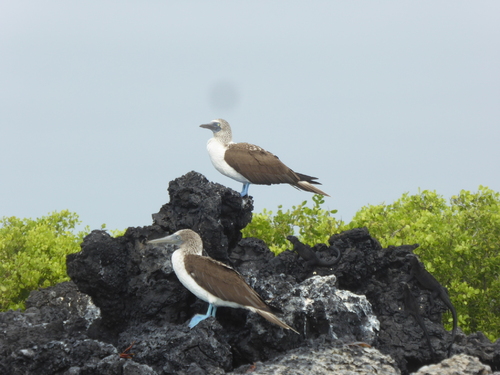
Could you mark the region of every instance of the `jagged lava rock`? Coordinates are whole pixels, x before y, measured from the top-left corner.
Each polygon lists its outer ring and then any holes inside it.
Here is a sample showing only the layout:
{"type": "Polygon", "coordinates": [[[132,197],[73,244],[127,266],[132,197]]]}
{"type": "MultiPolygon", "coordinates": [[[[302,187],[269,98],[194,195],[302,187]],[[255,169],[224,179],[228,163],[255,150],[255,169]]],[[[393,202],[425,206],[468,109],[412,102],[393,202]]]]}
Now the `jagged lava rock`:
{"type": "Polygon", "coordinates": [[[210,183],[199,173],[191,172],[171,182],[169,186],[171,202],[163,206],[159,213],[153,215],[154,223],[151,227],[129,228],[123,237],[113,238],[103,231],[94,231],[86,237],[82,245],[82,251],[68,256],[68,274],[84,293],[91,295],[94,301],[101,309],[103,326],[108,330],[119,332],[132,320],[146,321],[154,317],[163,321],[178,322],[178,311],[185,307],[184,301],[190,293],[176,282],[169,282],[176,279],[170,264],[170,255],[152,247],[146,251],[145,241],[185,228],[191,228],[198,232],[203,240],[206,250],[210,255],[219,259],[227,259],[227,247],[241,238],[240,230],[250,222],[252,205],[250,200],[243,201],[239,194],[218,184],[210,183]],[[215,247],[218,240],[222,246],[215,247]]]}
{"type": "Polygon", "coordinates": [[[165,232],[173,233],[181,229],[191,229],[197,232],[202,238],[205,249],[213,259],[228,261],[228,249],[233,249],[241,239],[241,230],[249,224],[252,218],[253,203],[252,199],[242,199],[240,194],[219,184],[212,183],[199,173],[189,172],[181,178],[172,181],[169,185],[170,202],[164,205],[158,213],[153,215],[154,223],[162,228],[165,232]]]}
{"type": "Polygon", "coordinates": [[[257,243],[261,247],[247,246],[247,250],[253,249],[257,252],[250,257],[237,245],[242,237],[240,231],[251,219],[251,199],[243,199],[237,192],[209,182],[201,175],[191,172],[169,184],[171,202],[163,206],[160,213],[153,215],[154,223],[151,227],[129,228],[123,237],[114,238],[102,231],[93,231],[82,243],[82,252],[68,256],[68,273],[81,291],[89,294],[100,309],[101,315],[91,328],[92,337],[124,348],[134,341],[135,361],[147,364],[160,373],[175,373],[186,370],[185,366],[194,363],[204,371],[212,373],[217,369],[228,370],[241,364],[265,360],[303,344],[305,338],[312,339],[325,335],[346,341],[373,341],[373,328],[368,328],[367,322],[377,321],[364,297],[336,289],[334,275],[322,280],[316,278],[304,281],[303,285],[298,284],[293,277],[275,273],[254,277],[263,263],[275,258],[262,241],[247,239],[246,243],[257,243]],[[245,265],[241,271],[249,270],[247,280],[267,301],[284,311],[283,318],[303,331],[302,337],[273,325],[257,315],[241,309],[219,308],[217,319],[207,319],[191,331],[185,324],[196,313],[204,312],[208,304],[197,299],[179,283],[171,265],[173,247],[147,245],[146,241],[190,226],[202,235],[206,251],[211,257],[225,258],[236,267],[245,265]],[[348,317],[351,322],[347,326],[341,322],[348,317]],[[202,350],[186,350],[194,347],[206,348],[202,350]],[[316,299],[315,303],[306,302],[312,298],[316,299]],[[253,271],[249,268],[251,258],[253,271]],[[218,241],[224,245],[216,247],[218,241]]]}
{"type": "MultiPolygon", "coordinates": [[[[298,254],[288,250],[275,257],[263,256],[255,275],[256,259],[257,254],[265,254],[266,245],[256,239],[243,239],[230,256],[240,271],[251,278],[262,279],[278,274],[286,275],[287,281],[292,285],[314,275],[337,275],[337,288],[349,290],[357,295],[365,295],[381,325],[373,344],[380,352],[393,356],[404,375],[427,364],[436,363],[446,358],[446,352],[451,335],[442,325],[441,318],[447,307],[439,300],[431,304],[431,292],[423,288],[413,280],[410,284],[422,307],[421,311],[437,357],[433,358],[428,347],[422,330],[413,318],[404,310],[401,281],[408,281],[410,267],[406,258],[419,245],[405,245],[397,247],[382,248],[377,240],[370,236],[367,228],[357,228],[330,237],[329,246],[322,244],[317,245],[313,248],[327,259],[335,255],[338,248],[342,254],[340,261],[331,267],[317,267],[312,270],[308,268],[298,254]]],[[[455,353],[466,353],[478,357],[496,371],[500,365],[500,340],[492,344],[484,335],[476,334],[465,336],[460,330],[454,345],[455,353]]],[[[326,334],[325,327],[321,334],[326,334]]],[[[322,314],[318,311],[318,318],[322,314]]]]}
{"type": "Polygon", "coordinates": [[[82,367],[92,364],[96,365],[102,360],[110,355],[118,356],[116,348],[111,344],[90,339],[87,334],[88,329],[99,316],[99,310],[92,302],[90,297],[78,291],[75,284],[71,282],[65,282],[49,288],[31,293],[26,303],[26,312],[10,311],[0,314],[0,374],[55,374],[67,370],[72,366],[82,367]]]}

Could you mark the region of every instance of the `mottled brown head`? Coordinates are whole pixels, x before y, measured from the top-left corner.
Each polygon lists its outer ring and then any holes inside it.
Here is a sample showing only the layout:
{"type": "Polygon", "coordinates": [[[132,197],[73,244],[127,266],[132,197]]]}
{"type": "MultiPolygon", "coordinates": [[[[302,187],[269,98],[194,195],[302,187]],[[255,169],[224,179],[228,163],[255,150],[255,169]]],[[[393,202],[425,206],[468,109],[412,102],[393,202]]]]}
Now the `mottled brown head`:
{"type": "Polygon", "coordinates": [[[232,133],[231,128],[228,122],[223,119],[216,119],[207,124],[203,124],[199,126],[211,130],[212,130],[215,139],[216,139],[220,142],[226,146],[232,142],[232,133]]]}
{"type": "Polygon", "coordinates": [[[164,243],[176,245],[182,248],[185,253],[188,254],[202,255],[203,245],[201,238],[197,233],[192,230],[188,229],[184,229],[178,231],[171,235],[161,238],[149,241],[147,242],[153,244],[164,243]]]}

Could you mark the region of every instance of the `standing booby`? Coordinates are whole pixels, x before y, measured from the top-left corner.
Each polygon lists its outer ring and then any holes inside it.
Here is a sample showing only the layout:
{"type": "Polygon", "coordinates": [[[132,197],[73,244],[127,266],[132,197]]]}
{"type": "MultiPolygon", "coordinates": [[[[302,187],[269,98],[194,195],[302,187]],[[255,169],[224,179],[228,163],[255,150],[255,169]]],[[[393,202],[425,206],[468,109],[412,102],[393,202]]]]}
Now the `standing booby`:
{"type": "Polygon", "coordinates": [[[172,266],[180,282],[190,291],[200,299],[209,303],[206,315],[196,314],[188,325],[191,329],[201,321],[211,316],[215,317],[218,306],[225,306],[235,308],[244,308],[257,313],[269,321],[282,327],[298,333],[297,331],[276,317],[273,312],[278,310],[266,304],[256,291],[251,288],[237,271],[223,263],[202,255],[203,244],[199,234],[189,229],[183,229],[169,236],[147,242],[153,244],[164,243],[173,244],[180,247],[172,255],[172,266]]]}
{"type": "Polygon", "coordinates": [[[243,189],[240,196],[248,195],[249,184],[260,184],[269,185],[274,184],[287,183],[296,188],[325,196],[329,196],[314,185],[321,184],[315,181],[317,178],[295,172],[282,163],[277,156],[255,145],[247,143],[233,143],[231,128],[228,122],[222,119],[216,119],[209,123],[200,125],[200,127],[212,130],[214,135],[207,143],[208,152],[213,165],[222,174],[235,180],[243,183],[243,189]]]}

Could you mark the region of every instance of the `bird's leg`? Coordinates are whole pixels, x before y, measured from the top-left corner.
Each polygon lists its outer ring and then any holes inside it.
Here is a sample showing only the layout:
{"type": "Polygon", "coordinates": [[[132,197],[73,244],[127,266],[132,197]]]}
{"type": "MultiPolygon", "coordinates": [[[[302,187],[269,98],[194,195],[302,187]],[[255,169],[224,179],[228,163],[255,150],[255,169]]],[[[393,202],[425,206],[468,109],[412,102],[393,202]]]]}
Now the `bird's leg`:
{"type": "Polygon", "coordinates": [[[243,188],[241,194],[242,198],[243,197],[248,195],[248,191],[250,183],[243,183],[243,188]]]}
{"type": "Polygon", "coordinates": [[[201,314],[196,314],[191,320],[188,326],[191,328],[195,327],[198,323],[205,319],[209,318],[211,316],[215,317],[215,312],[216,314],[217,307],[212,304],[209,304],[207,312],[205,315],[201,314]]]}
{"type": "Polygon", "coordinates": [[[212,315],[212,311],[214,307],[213,305],[209,303],[209,305],[207,311],[206,316],[210,316],[212,315]]]}

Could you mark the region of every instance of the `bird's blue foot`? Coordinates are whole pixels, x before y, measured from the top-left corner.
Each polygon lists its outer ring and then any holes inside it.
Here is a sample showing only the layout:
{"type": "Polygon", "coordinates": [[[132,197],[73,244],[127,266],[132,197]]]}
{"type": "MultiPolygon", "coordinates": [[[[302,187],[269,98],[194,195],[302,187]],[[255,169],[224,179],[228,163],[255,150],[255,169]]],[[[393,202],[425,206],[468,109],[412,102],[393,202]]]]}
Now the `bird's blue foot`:
{"type": "Polygon", "coordinates": [[[191,320],[188,326],[191,328],[195,327],[199,322],[211,316],[209,315],[196,314],[191,320]]]}
{"type": "Polygon", "coordinates": [[[191,320],[188,326],[191,328],[195,327],[198,323],[210,317],[211,316],[215,317],[216,312],[218,307],[211,304],[209,304],[208,309],[206,314],[196,314],[191,320]]]}
{"type": "Polygon", "coordinates": [[[248,195],[248,191],[250,183],[244,183],[243,186],[242,193],[241,191],[241,196],[243,197],[248,195]]]}

